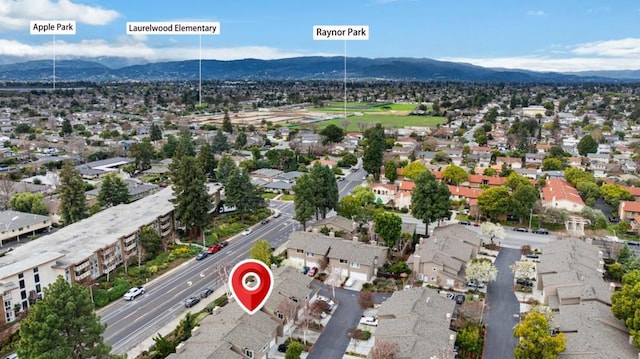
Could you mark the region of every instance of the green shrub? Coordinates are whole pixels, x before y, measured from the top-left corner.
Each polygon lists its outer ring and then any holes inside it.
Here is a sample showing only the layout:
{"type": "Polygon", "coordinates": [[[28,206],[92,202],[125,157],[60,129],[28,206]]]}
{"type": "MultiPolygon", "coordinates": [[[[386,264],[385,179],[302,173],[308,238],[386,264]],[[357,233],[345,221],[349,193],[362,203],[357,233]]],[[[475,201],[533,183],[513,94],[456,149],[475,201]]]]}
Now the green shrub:
{"type": "Polygon", "coordinates": [[[129,267],[127,271],[129,276],[134,277],[134,278],[139,276],[140,274],[140,269],[137,267],[129,267]]]}
{"type": "Polygon", "coordinates": [[[365,341],[370,339],[372,334],[371,333],[370,331],[366,330],[365,330],[361,332],[361,337],[360,335],[361,340],[365,340],[365,341]]]}
{"type": "Polygon", "coordinates": [[[129,282],[123,279],[119,278],[118,278],[114,280],[114,284],[112,288],[108,291],[109,301],[113,301],[123,296],[131,287],[131,286],[129,282]]]}
{"type": "Polygon", "coordinates": [[[109,294],[106,290],[102,289],[98,289],[93,291],[93,294],[94,302],[97,307],[102,307],[110,303],[110,299],[109,294]]]}

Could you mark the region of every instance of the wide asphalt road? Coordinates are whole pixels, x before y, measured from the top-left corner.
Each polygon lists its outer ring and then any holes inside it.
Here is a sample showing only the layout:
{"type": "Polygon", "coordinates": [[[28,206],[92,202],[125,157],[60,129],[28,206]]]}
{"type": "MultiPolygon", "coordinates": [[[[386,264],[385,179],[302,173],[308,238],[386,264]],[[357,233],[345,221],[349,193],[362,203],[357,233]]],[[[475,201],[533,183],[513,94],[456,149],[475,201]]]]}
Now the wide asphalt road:
{"type": "MultiPolygon", "coordinates": [[[[225,263],[231,266],[248,257],[249,250],[256,239],[266,239],[275,248],[285,243],[291,232],[302,228],[298,222],[292,219],[294,212],[293,202],[270,200],[270,207],[281,213],[280,218],[272,218],[268,224],[254,226],[252,233],[246,236],[237,236],[230,240],[229,246],[201,261],[191,260],[145,286],[146,293],[130,302],[119,300],[97,312],[101,317],[102,322],[108,324],[104,336],[106,343],[112,346],[112,354],[123,354],[146,339],[156,335],[158,331],[171,321],[182,316],[190,310],[184,307],[185,299],[193,295],[197,297],[205,286],[215,290],[223,285],[215,270],[216,264],[225,263]]],[[[341,198],[348,194],[353,188],[362,183],[363,169],[347,176],[346,180],[338,182],[339,191],[341,198]]]]}
{"type": "Polygon", "coordinates": [[[487,288],[486,305],[483,321],[487,326],[487,334],[485,338],[484,349],[484,358],[513,358],[513,351],[517,343],[517,339],[513,335],[514,326],[518,323],[518,318],[520,310],[520,305],[513,291],[514,283],[514,276],[509,266],[521,257],[520,249],[502,248],[495,262],[498,272],[496,280],[490,283],[487,288]]]}

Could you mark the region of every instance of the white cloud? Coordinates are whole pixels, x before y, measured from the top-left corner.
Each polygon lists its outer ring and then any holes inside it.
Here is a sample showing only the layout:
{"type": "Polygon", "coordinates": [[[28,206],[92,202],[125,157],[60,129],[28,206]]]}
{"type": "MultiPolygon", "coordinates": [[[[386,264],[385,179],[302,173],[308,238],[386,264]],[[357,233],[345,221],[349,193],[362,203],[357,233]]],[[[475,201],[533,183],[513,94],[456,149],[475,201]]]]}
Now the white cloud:
{"type": "Polygon", "coordinates": [[[617,57],[615,56],[626,57],[636,57],[640,55],[640,38],[624,38],[626,39],[615,40],[601,41],[582,44],[577,46],[572,49],[572,52],[579,55],[587,55],[608,56],[617,57]]]}
{"type": "Polygon", "coordinates": [[[547,15],[544,11],[540,10],[529,10],[527,13],[527,15],[532,16],[545,16],[547,15]]]}
{"type": "MultiPolygon", "coordinates": [[[[200,50],[199,46],[175,46],[163,48],[152,48],[132,37],[122,37],[119,42],[113,43],[102,40],[85,40],[78,42],[67,42],[63,40],[56,40],[55,51],[57,57],[62,58],[86,57],[116,56],[134,58],[143,58],[149,61],[199,59],[200,50]]],[[[291,51],[263,46],[245,46],[243,47],[221,48],[202,48],[202,55],[203,59],[229,60],[251,58],[262,59],[276,59],[303,56],[335,56],[339,54],[321,53],[314,53],[303,51],[291,51]]],[[[0,39],[0,56],[14,56],[21,57],[26,60],[35,59],[46,59],[51,58],[53,51],[53,42],[46,42],[40,45],[31,45],[12,40],[0,39]]]]}
{"type": "Polygon", "coordinates": [[[554,58],[538,56],[524,56],[520,57],[484,58],[441,58],[438,60],[469,63],[480,66],[493,68],[524,69],[536,71],[566,72],[605,70],[628,70],[640,69],[640,58],[622,58],[600,57],[584,57],[562,58],[554,58]]]}
{"type": "Polygon", "coordinates": [[[116,11],[94,6],[73,3],[71,0],[61,0],[54,2],[51,0],[0,0],[0,31],[13,30],[28,29],[28,25],[31,20],[76,20],[77,22],[92,25],[103,25],[109,23],[120,16],[116,11]]]}

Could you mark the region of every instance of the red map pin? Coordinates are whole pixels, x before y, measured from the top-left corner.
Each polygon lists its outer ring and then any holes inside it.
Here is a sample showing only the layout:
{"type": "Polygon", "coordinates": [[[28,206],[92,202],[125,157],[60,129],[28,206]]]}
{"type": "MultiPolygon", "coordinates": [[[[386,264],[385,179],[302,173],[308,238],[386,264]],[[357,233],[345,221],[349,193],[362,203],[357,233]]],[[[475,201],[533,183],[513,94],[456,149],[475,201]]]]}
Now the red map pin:
{"type": "Polygon", "coordinates": [[[232,294],[243,310],[252,315],[261,309],[268,299],[273,289],[274,283],[274,278],[271,269],[263,262],[251,259],[247,259],[240,262],[234,266],[230,273],[229,285],[232,294]]]}

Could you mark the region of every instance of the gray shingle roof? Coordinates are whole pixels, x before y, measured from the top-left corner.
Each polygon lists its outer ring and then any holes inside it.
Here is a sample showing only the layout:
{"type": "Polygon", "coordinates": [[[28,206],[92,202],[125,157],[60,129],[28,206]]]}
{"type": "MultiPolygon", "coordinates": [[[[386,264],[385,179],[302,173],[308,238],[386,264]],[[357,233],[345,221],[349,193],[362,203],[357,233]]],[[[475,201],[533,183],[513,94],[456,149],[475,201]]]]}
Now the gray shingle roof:
{"type": "Polygon", "coordinates": [[[399,346],[398,356],[402,358],[429,358],[444,349],[452,351],[455,333],[449,329],[451,317],[455,307],[455,302],[441,296],[435,290],[428,288],[413,288],[413,289],[396,292],[382,304],[377,314],[379,323],[374,335],[375,341],[396,342],[399,346]]]}
{"type": "Polygon", "coordinates": [[[318,233],[304,232],[292,232],[287,247],[294,249],[300,249],[320,255],[325,255],[329,258],[344,259],[349,261],[367,265],[373,264],[375,259],[379,259],[378,263],[381,264],[386,258],[387,248],[381,246],[371,245],[359,242],[344,240],[339,238],[326,236],[318,233]]]}
{"type": "Polygon", "coordinates": [[[29,226],[33,226],[50,220],[50,217],[46,216],[22,212],[8,210],[6,211],[0,211],[0,233],[8,231],[17,230],[29,226]]]}

